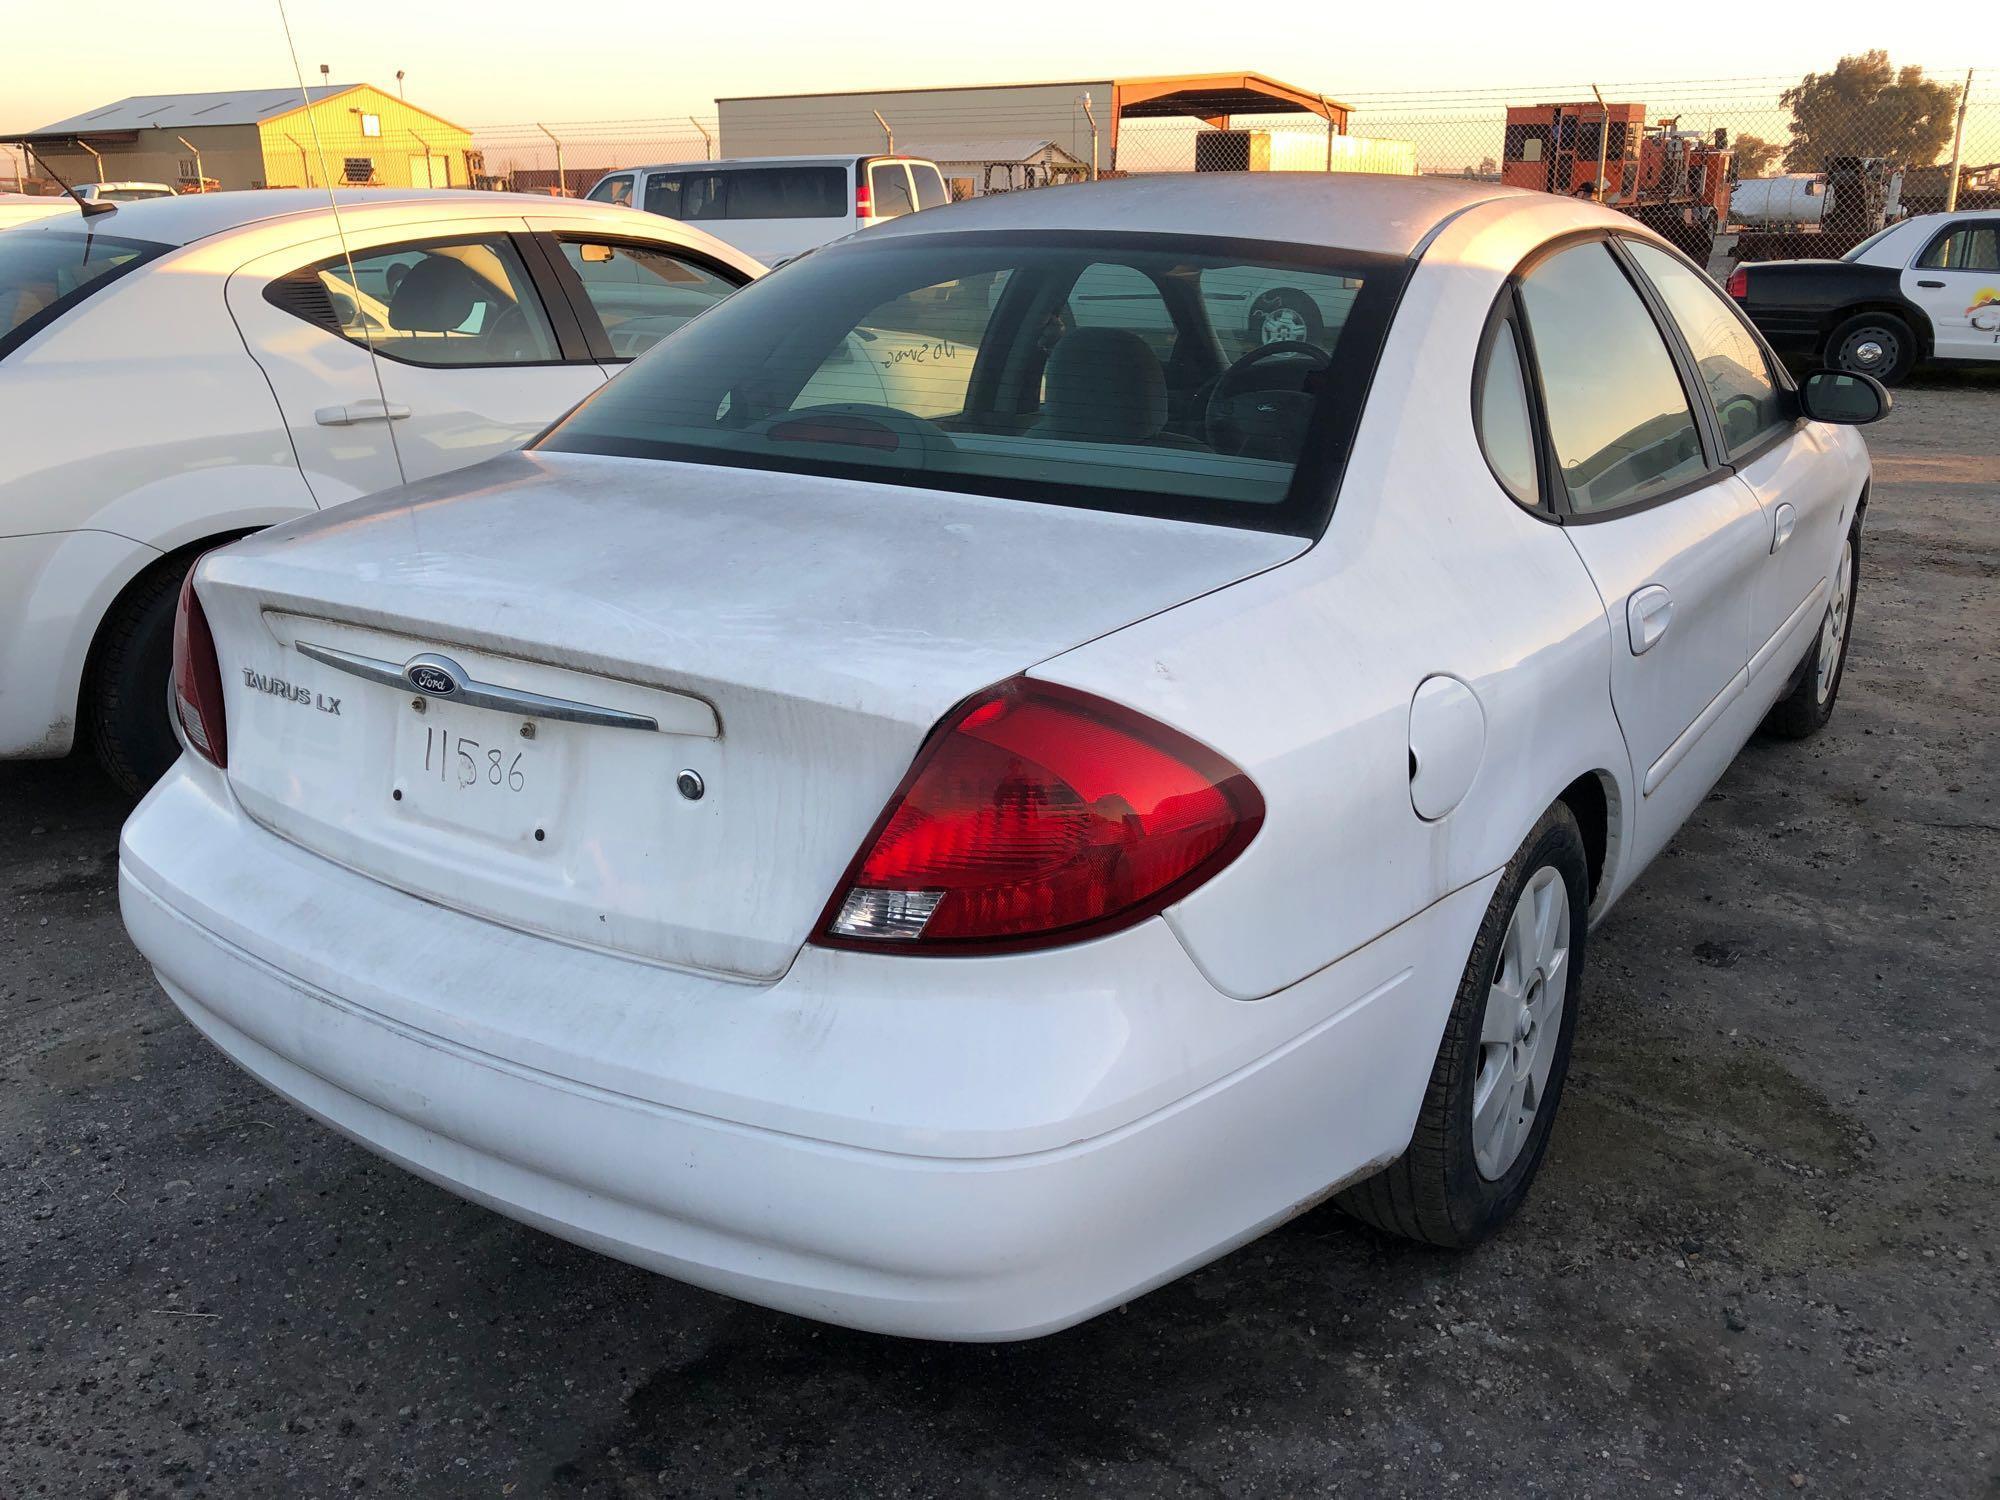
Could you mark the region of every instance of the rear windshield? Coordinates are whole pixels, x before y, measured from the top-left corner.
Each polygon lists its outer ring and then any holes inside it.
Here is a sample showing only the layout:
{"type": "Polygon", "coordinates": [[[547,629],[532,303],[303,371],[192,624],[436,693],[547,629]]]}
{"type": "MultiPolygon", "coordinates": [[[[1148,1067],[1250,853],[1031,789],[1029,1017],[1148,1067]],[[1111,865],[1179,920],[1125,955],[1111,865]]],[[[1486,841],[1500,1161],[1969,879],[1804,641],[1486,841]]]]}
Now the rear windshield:
{"type": "Polygon", "coordinates": [[[166,246],[86,231],[57,231],[22,228],[0,233],[0,356],[5,354],[116,275],[162,252],[166,246]]]}
{"type": "Polygon", "coordinates": [[[1391,260],[1163,236],[1042,233],[857,240],[818,251],[748,287],[668,338],[592,397],[542,441],[542,448],[793,471],[980,493],[1311,535],[1320,528],[1379,344],[1401,265],[1391,260]]]}
{"type": "Polygon", "coordinates": [[[644,208],[651,212],[690,221],[773,219],[840,218],[851,210],[846,169],[836,166],[799,166],[654,173],[648,176],[644,208]]]}

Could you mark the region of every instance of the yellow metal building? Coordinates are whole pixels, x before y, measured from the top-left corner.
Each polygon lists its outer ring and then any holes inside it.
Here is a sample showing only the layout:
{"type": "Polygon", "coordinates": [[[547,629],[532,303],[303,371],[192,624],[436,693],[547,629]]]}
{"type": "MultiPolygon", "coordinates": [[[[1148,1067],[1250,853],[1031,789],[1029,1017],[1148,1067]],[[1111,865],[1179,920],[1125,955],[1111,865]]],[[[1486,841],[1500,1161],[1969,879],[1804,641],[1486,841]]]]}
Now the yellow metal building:
{"type": "Polygon", "coordinates": [[[160,182],[181,191],[311,186],[469,187],[481,165],[467,130],[371,85],[357,84],[277,89],[133,97],[3,141],[25,144],[52,170],[70,182],[160,182]]]}

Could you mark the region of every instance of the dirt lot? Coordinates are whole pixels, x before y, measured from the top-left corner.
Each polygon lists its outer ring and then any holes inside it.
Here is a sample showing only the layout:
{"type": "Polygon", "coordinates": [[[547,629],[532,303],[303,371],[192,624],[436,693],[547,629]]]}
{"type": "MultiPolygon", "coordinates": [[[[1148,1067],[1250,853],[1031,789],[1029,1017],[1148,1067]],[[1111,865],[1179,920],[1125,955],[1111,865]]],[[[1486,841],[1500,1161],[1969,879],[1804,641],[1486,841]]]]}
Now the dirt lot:
{"type": "Polygon", "coordinates": [[[1755,743],[1595,942],[1571,1088],[1538,1193],[1512,1229],[1476,1254],[1449,1256],[1386,1240],[1324,1208],[1200,1273],[1064,1336],[998,1349],[923,1346],[827,1329],[658,1280],[463,1204],[336,1139],[235,1072],[164,1002],[122,934],[113,886],[120,801],[84,763],[0,769],[0,1496],[132,1494],[1051,1494],[2000,1495],[2000,1062],[1992,1004],[2000,969],[2000,381],[1941,376],[1907,392],[1871,441],[1878,457],[1852,663],[1833,727],[1810,746],[1755,743]]]}

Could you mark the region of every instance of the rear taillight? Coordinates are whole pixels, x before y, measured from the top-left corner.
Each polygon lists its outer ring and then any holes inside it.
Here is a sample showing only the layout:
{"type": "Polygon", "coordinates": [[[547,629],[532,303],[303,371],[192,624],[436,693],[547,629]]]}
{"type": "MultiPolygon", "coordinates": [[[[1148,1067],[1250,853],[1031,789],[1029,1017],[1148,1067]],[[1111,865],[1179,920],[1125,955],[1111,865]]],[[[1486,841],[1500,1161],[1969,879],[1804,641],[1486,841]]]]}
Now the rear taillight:
{"type": "Polygon", "coordinates": [[[191,566],[180,592],[173,635],[172,699],[174,711],[189,745],[218,767],[227,767],[226,726],[218,661],[210,628],[193,585],[194,570],[191,566]]]}
{"type": "Polygon", "coordinates": [[[872,215],[872,199],[869,181],[866,170],[857,171],[855,195],[855,213],[858,219],[866,219],[872,215]]]}
{"type": "Polygon", "coordinates": [[[1731,272],[1725,283],[1725,291],[1734,299],[1741,300],[1747,298],[1747,268],[1740,266],[1731,272]]]}
{"type": "Polygon", "coordinates": [[[1027,679],[1016,679],[969,701],[934,731],[831,900],[817,941],[847,948],[953,953],[1047,946],[1111,932],[1156,913],[1223,869],[1249,843],[1263,819],[1263,801],[1248,777],[1221,756],[1172,729],[1092,695],[1027,679]]]}

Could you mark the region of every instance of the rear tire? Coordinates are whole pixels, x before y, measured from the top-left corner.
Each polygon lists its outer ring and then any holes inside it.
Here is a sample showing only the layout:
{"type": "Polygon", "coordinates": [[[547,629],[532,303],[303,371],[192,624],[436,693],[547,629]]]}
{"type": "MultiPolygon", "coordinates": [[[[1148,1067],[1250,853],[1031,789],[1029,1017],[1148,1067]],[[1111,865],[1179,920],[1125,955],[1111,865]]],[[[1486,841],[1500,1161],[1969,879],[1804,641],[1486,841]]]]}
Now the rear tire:
{"type": "Polygon", "coordinates": [[[1510,861],[1479,928],[1458,989],[1410,1145],[1390,1167],[1341,1194],[1337,1201],[1348,1213],[1386,1232],[1446,1248],[1468,1248],[1492,1234],[1516,1212],[1540,1166],[1565,1083],[1581,990],[1587,922],[1588,862],[1581,830],[1568,805],[1559,802],[1545,813],[1510,861]]]}
{"type": "Polygon", "coordinates": [[[100,630],[86,690],[88,723],[92,747],[107,776],[128,795],[141,796],[173,763],[181,751],[169,718],[173,623],[179,589],[191,560],[168,559],[140,577],[115,604],[100,630]]]}
{"type": "Polygon", "coordinates": [[[1901,383],[1914,367],[1919,350],[1917,335],[1905,320],[1889,312],[1870,311],[1850,317],[1834,329],[1825,346],[1824,363],[1829,367],[1873,375],[1887,387],[1901,383]]]}
{"type": "Polygon", "coordinates": [[[1852,631],[1852,619],[1859,578],[1858,528],[1844,543],[1833,597],[1829,602],[1820,629],[1799,668],[1792,689],[1770,709],[1760,727],[1763,732],[1781,739],[1802,740],[1817,734],[1830,720],[1841,684],[1852,631]]]}

